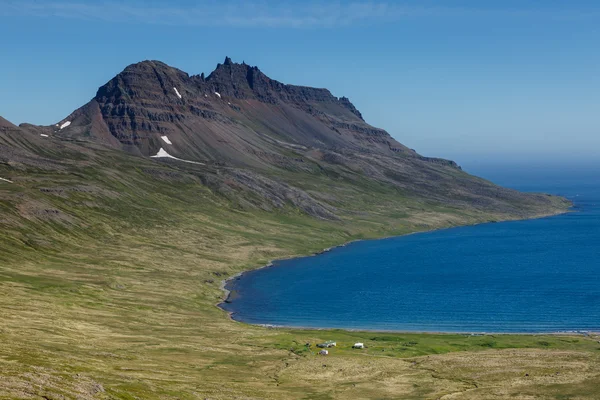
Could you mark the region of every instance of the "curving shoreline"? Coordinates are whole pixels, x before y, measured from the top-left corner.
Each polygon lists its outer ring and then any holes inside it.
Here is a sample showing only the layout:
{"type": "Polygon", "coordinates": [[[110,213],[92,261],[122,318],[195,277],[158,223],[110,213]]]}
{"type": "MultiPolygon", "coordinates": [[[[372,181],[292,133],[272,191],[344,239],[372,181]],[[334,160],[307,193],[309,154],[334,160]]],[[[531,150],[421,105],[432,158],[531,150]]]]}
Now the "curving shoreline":
{"type": "Polygon", "coordinates": [[[312,327],[294,326],[267,324],[254,324],[237,320],[233,316],[235,312],[224,309],[222,305],[230,302],[232,291],[228,285],[239,279],[243,274],[268,268],[273,267],[277,261],[281,261],[302,258],[314,257],[331,251],[340,248],[345,247],[353,243],[370,240],[380,240],[403,237],[416,234],[433,232],[463,227],[483,225],[501,222],[514,222],[548,218],[573,212],[575,211],[573,203],[568,209],[562,210],[547,214],[518,219],[509,219],[498,221],[491,221],[447,227],[430,229],[421,231],[410,232],[405,234],[397,235],[383,236],[378,238],[362,239],[356,239],[338,245],[325,248],[323,250],[306,255],[297,255],[271,260],[266,264],[257,268],[253,268],[239,272],[221,281],[220,289],[223,293],[223,297],[219,302],[215,304],[218,308],[227,313],[229,319],[234,322],[263,327],[270,329],[295,329],[321,331],[326,331],[339,330],[351,332],[374,332],[391,333],[414,334],[436,334],[495,335],[584,335],[600,333],[600,332],[583,330],[564,331],[516,332],[470,331],[428,331],[367,329],[324,327],[320,328],[312,327]]]}

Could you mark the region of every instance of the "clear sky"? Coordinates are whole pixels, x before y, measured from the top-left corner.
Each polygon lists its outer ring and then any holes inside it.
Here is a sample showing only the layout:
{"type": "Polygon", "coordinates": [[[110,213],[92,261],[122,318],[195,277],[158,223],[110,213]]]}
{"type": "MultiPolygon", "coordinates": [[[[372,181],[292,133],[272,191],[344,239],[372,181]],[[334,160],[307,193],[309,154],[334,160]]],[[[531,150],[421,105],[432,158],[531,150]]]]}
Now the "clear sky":
{"type": "Polygon", "coordinates": [[[172,1],[0,0],[0,115],[16,123],[54,124],[93,97],[97,89],[130,63],[156,58],[191,74],[210,73],[228,54],[233,60],[259,66],[267,75],[282,82],[330,88],[334,95],[350,97],[369,123],[388,130],[395,138],[423,154],[451,158],[472,163],[476,160],[600,160],[600,2],[596,0],[411,1],[359,0],[354,1],[186,0],[172,1]]]}

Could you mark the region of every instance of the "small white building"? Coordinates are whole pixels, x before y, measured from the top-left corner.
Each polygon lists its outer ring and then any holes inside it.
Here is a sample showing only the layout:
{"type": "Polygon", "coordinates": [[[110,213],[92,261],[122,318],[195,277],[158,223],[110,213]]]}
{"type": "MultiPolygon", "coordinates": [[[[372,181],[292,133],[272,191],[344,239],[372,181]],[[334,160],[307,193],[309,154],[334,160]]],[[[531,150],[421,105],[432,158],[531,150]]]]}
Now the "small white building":
{"type": "Polygon", "coordinates": [[[356,349],[362,349],[364,348],[364,344],[359,342],[357,343],[355,343],[352,347],[356,349]]]}
{"type": "Polygon", "coordinates": [[[328,350],[322,350],[317,354],[322,355],[324,356],[329,354],[328,350]]]}

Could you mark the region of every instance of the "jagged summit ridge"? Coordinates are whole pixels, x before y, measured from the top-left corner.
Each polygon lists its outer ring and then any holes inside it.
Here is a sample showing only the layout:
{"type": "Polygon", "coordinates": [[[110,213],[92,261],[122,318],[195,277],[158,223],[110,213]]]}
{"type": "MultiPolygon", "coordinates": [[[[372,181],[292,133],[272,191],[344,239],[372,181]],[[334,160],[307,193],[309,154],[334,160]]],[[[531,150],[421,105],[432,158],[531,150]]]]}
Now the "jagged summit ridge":
{"type": "MultiPolygon", "coordinates": [[[[274,104],[279,101],[290,102],[313,101],[339,103],[362,120],[362,116],[347,97],[337,98],[327,89],[285,84],[267,77],[257,66],[251,66],[245,63],[234,63],[230,57],[226,57],[223,63],[219,63],[213,71],[207,76],[203,73],[191,76],[178,69],[156,60],[148,60],[129,65],[111,81],[99,89],[97,95],[101,97],[109,90],[115,88],[115,83],[120,83],[123,89],[133,82],[128,78],[133,75],[142,74],[149,78],[153,77],[147,73],[151,70],[157,79],[167,87],[166,83],[185,85],[189,85],[204,93],[212,93],[216,92],[233,98],[244,99],[251,98],[274,104]]],[[[129,94],[135,95],[135,91],[129,94]]]]}
{"type": "Polygon", "coordinates": [[[383,130],[368,125],[347,97],[336,98],[328,89],[284,84],[267,76],[257,67],[233,62],[229,56],[208,75],[192,75],[157,60],[148,60],[130,65],[104,85],[100,87],[92,101],[62,121],[72,122],[67,129],[60,129],[59,135],[97,140],[145,156],[156,155],[168,136],[169,154],[198,162],[218,162],[237,165],[264,164],[272,165],[276,154],[281,152],[281,144],[332,151],[395,154],[413,154],[383,130]]]}

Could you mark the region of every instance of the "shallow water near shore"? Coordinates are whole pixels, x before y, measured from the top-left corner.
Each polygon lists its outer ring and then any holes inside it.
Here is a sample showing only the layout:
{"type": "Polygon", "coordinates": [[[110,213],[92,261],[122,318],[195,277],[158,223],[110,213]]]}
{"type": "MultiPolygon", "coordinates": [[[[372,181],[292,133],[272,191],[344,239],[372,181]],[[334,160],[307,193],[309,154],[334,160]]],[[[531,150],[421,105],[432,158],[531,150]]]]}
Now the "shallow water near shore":
{"type": "Polygon", "coordinates": [[[386,239],[356,242],[317,256],[278,261],[271,267],[248,272],[227,285],[236,294],[222,307],[232,312],[234,319],[250,323],[319,328],[452,332],[524,332],[600,331],[600,188],[594,180],[572,178],[549,184],[538,179],[530,182],[521,181],[511,186],[521,190],[542,191],[563,195],[575,202],[574,212],[562,215],[534,220],[497,223],[455,228],[386,239]]]}

